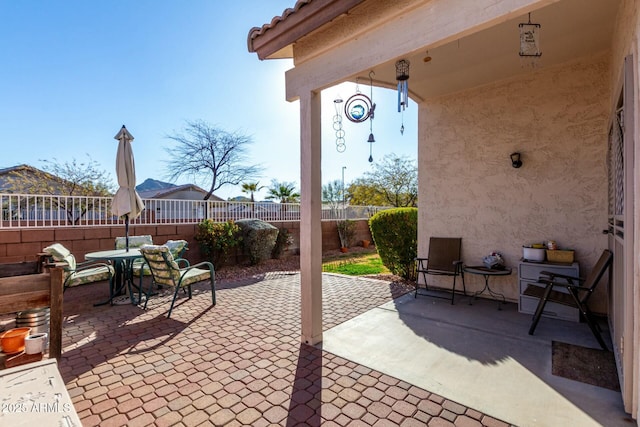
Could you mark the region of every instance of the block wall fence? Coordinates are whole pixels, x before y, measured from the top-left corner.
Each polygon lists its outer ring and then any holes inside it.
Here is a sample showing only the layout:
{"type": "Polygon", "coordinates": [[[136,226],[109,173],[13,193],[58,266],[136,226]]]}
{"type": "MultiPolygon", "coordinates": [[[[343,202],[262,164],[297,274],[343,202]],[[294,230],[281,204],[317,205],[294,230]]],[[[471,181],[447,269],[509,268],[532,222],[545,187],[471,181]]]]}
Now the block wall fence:
{"type": "MultiPolygon", "coordinates": [[[[0,230],[0,264],[28,261],[34,261],[43,248],[55,242],[60,243],[69,249],[74,255],[78,262],[82,262],[86,253],[97,251],[114,249],[115,237],[124,236],[124,226],[113,226],[99,227],[93,227],[53,228],[0,230]]],[[[130,225],[129,235],[151,235],[155,244],[161,244],[169,240],[185,239],[190,247],[185,256],[191,263],[199,262],[205,260],[194,237],[198,224],[181,224],[177,225],[130,225]]],[[[323,251],[339,249],[340,243],[335,221],[322,221],[323,251]]],[[[281,229],[287,228],[293,237],[293,244],[289,249],[289,253],[298,253],[299,246],[300,230],[299,221],[292,222],[279,222],[271,224],[281,229]]],[[[362,240],[372,240],[367,220],[357,220],[354,246],[360,246],[362,240]]]]}

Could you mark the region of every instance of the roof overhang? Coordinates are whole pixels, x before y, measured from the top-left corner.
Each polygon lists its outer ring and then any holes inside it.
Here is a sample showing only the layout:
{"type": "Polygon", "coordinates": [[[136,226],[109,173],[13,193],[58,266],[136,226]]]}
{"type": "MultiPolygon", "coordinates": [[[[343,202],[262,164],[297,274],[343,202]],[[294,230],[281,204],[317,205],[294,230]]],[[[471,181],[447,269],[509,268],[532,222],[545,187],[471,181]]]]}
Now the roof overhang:
{"type": "Polygon", "coordinates": [[[286,9],[281,16],[274,17],[271,22],[260,27],[254,27],[249,31],[247,43],[249,52],[256,53],[261,60],[268,59],[293,58],[293,44],[299,39],[326,24],[337,17],[347,12],[364,0],[329,0],[323,1],[315,0],[298,0],[293,8],[286,9]]]}
{"type": "MultiPolygon", "coordinates": [[[[494,0],[476,0],[461,8],[458,3],[447,0],[432,0],[416,3],[416,7],[405,11],[392,19],[381,18],[356,36],[344,37],[330,49],[296,62],[295,67],[286,72],[288,100],[294,100],[309,90],[323,89],[344,81],[368,81],[373,72],[375,86],[396,88],[395,63],[398,59],[408,59],[410,63],[409,95],[417,102],[458,92],[535,71],[519,55],[519,23],[527,22],[530,11],[532,22],[541,24],[542,50],[544,54],[537,64],[547,68],[589,56],[596,57],[612,48],[614,28],[621,0],[506,0],[498,2],[494,0]]],[[[346,16],[355,22],[363,16],[354,12],[346,16]]]]}

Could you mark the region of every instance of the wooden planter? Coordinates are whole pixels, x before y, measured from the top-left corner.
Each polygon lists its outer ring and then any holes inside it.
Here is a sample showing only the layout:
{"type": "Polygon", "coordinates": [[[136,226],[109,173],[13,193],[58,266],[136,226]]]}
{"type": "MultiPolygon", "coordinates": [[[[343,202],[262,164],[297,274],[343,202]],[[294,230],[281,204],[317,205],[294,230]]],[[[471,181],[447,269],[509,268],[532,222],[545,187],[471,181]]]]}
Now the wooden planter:
{"type": "Polygon", "coordinates": [[[59,265],[53,264],[41,271],[41,262],[33,263],[0,264],[0,314],[4,314],[39,308],[50,307],[50,335],[49,354],[50,358],[60,359],[62,348],[62,311],[63,289],[63,268],[59,265]]]}

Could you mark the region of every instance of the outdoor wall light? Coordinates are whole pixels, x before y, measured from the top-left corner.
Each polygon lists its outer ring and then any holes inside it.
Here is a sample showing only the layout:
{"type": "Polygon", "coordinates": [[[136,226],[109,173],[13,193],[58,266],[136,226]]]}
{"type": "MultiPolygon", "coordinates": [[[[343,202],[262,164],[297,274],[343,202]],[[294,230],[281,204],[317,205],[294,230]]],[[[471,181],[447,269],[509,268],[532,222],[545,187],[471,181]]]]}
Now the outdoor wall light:
{"type": "Polygon", "coordinates": [[[522,165],[521,155],[519,152],[515,152],[510,155],[513,169],[514,168],[520,168],[522,165]]]}

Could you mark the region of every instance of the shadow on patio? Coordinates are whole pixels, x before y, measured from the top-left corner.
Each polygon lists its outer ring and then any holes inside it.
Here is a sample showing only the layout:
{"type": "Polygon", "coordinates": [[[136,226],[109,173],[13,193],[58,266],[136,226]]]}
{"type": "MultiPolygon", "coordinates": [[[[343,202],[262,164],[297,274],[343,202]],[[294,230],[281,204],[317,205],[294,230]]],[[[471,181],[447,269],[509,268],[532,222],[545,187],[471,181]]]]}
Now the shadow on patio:
{"type": "MultiPolygon", "coordinates": [[[[98,284],[69,289],[65,296],[64,350],[60,368],[83,425],[284,425],[348,425],[358,421],[372,426],[380,420],[393,425],[418,424],[508,426],[496,417],[457,400],[458,395],[446,396],[435,388],[426,388],[377,366],[340,354],[354,346],[366,349],[372,358],[379,358],[388,348],[368,346],[366,335],[355,336],[337,345],[336,332],[374,313],[397,313],[405,306],[400,323],[408,326],[417,315],[410,310],[422,309],[405,301],[414,301],[411,294],[393,300],[409,290],[406,285],[369,279],[323,274],[325,341],[320,348],[300,344],[300,287],[298,274],[272,273],[259,282],[252,278],[242,282],[220,283],[217,290],[217,306],[211,307],[207,284],[197,285],[192,300],[181,299],[170,320],[164,318],[168,304],[159,299],[151,300],[147,312],[133,306],[93,307],[92,303],[106,295],[107,286],[98,284]]],[[[370,335],[393,343],[400,330],[387,330],[394,322],[367,322],[374,330],[370,335]]],[[[413,354],[423,356],[422,349],[403,343],[390,352],[396,363],[414,369],[402,359],[413,354]]],[[[470,353],[460,358],[500,365],[509,355],[470,353]]],[[[444,348],[446,334],[431,332],[428,337],[444,348]]],[[[478,310],[480,304],[469,307],[458,303],[453,309],[478,310]]],[[[420,298],[415,302],[429,308],[430,302],[420,298]]],[[[438,321],[440,331],[447,323],[438,321]]],[[[421,342],[428,341],[414,332],[421,342]]],[[[465,355],[463,345],[458,351],[465,355]]],[[[454,377],[452,387],[459,382],[454,377]]]]}
{"type": "Polygon", "coordinates": [[[494,300],[459,298],[453,306],[446,301],[409,294],[365,313],[326,332],[323,344],[325,350],[443,396],[508,422],[521,426],[546,425],[629,425],[630,419],[623,411],[620,393],[552,375],[552,341],[560,341],[587,347],[600,348],[586,325],[544,318],[533,336],[527,334],[532,316],[518,313],[516,304],[506,303],[499,311],[494,300]]]}

